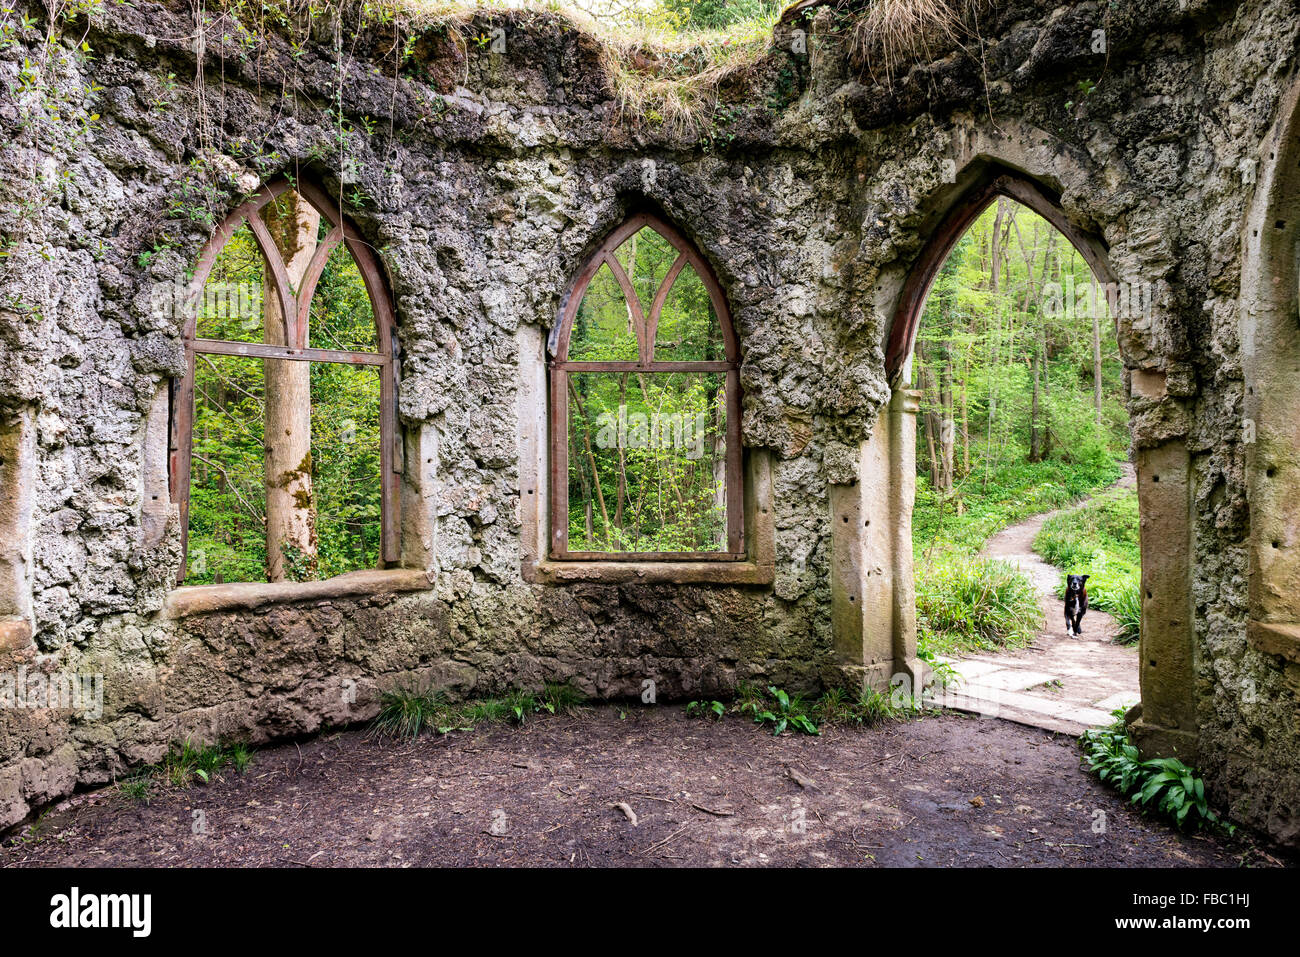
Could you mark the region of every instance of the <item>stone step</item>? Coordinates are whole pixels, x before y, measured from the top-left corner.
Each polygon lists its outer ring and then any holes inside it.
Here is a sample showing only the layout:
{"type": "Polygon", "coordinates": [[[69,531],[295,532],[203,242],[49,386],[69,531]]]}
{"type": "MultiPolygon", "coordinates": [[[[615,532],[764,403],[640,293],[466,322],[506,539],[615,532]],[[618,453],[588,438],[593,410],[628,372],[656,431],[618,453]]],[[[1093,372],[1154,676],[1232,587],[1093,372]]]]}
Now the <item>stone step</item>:
{"type": "Polygon", "coordinates": [[[936,694],[933,703],[949,708],[990,717],[997,717],[1023,724],[1076,735],[1089,728],[1108,725],[1112,719],[1109,712],[984,685],[977,684],[936,694]]]}

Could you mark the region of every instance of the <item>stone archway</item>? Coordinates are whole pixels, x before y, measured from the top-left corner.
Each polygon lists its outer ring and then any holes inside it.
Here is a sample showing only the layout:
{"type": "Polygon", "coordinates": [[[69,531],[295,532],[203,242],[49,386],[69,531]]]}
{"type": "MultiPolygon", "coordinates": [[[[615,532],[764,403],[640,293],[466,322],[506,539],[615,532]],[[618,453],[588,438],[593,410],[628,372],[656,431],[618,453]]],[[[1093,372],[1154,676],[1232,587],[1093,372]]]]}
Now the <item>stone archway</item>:
{"type": "Polygon", "coordinates": [[[898,301],[890,328],[885,355],[885,371],[892,388],[897,388],[913,348],[924,305],[938,271],[956,243],[984,210],[999,196],[1005,196],[1030,209],[1048,221],[1075,246],[1098,278],[1105,283],[1115,283],[1102,240],[1073,224],[1060,209],[1059,197],[1034,180],[1004,168],[993,166],[984,172],[953,204],[929,238],[909,273],[898,301]]]}
{"type": "MultiPolygon", "coordinates": [[[[866,683],[882,686],[885,666],[917,683],[922,669],[916,657],[915,595],[910,518],[915,495],[915,436],[918,396],[904,385],[926,297],[939,270],[952,248],[984,209],[1002,195],[1041,215],[1071,242],[1109,292],[1118,286],[1105,241],[1066,215],[1059,194],[1035,179],[1000,164],[980,162],[968,171],[966,186],[956,187],[897,293],[885,346],[885,371],[893,396],[863,448],[859,485],[832,487],[831,505],[836,541],[832,580],[838,649],[856,666],[860,652],[866,683]],[[881,533],[872,534],[873,515],[885,518],[881,533]]],[[[1192,547],[1190,461],[1185,443],[1177,440],[1136,450],[1139,508],[1142,518],[1142,568],[1143,620],[1140,647],[1140,683],[1144,704],[1130,714],[1136,737],[1147,752],[1192,757],[1197,752],[1191,585],[1192,547]]],[[[1125,359],[1125,374],[1137,394],[1155,400],[1164,395],[1164,373],[1139,367],[1125,359]]],[[[1117,315],[1122,351],[1129,317],[1117,315]]]]}

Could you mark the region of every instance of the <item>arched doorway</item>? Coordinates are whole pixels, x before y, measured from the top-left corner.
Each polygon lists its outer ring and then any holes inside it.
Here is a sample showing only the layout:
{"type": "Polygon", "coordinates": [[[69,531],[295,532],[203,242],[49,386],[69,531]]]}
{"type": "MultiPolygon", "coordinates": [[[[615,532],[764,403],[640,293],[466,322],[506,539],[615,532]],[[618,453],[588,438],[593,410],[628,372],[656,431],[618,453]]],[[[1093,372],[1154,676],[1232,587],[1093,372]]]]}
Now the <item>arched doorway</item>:
{"type": "MultiPolygon", "coordinates": [[[[927,293],[954,244],[987,206],[1001,195],[1027,207],[1065,235],[1106,289],[1123,289],[1108,263],[1105,242],[1064,214],[1055,192],[1025,176],[995,165],[972,178],[964,174],[965,189],[954,188],[932,219],[936,224],[900,287],[885,344],[886,372],[894,394],[863,448],[861,489],[832,489],[831,506],[838,533],[831,585],[841,651],[855,668],[861,651],[863,680],[879,685],[886,671],[916,683],[927,667],[917,657],[914,565],[911,545],[917,398],[907,386],[908,363],[927,293]],[[884,528],[873,532],[870,515],[883,519],[884,528]],[[860,590],[860,612],[854,612],[855,589],[860,590]]],[[[1136,737],[1147,751],[1195,759],[1197,738],[1193,686],[1192,547],[1190,461],[1185,442],[1177,439],[1136,450],[1135,458],[1142,537],[1140,680],[1142,704],[1130,716],[1136,737]]],[[[1164,394],[1164,372],[1133,367],[1125,370],[1133,395],[1151,398],[1164,394]]],[[[1120,342],[1125,343],[1129,320],[1117,316],[1120,342]]]]}
{"type": "Polygon", "coordinates": [[[914,314],[916,327],[902,377],[917,399],[913,559],[919,653],[950,686],[940,698],[945,705],[1071,734],[1105,724],[1137,703],[1140,578],[1138,502],[1131,463],[1127,391],[1118,349],[1115,315],[1149,309],[1149,296],[1128,296],[1096,275],[1078,248],[1047,219],[998,190],[954,240],[914,314]]]}

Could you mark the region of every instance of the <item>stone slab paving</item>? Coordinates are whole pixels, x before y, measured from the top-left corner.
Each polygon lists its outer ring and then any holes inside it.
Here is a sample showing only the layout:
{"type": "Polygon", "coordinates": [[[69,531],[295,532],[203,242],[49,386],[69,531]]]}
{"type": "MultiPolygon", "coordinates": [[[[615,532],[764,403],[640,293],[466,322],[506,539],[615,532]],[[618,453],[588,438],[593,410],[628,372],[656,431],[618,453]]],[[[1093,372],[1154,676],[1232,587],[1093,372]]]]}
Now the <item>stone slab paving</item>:
{"type": "MultiPolygon", "coordinates": [[[[946,707],[1074,735],[1088,728],[1109,723],[1116,708],[1127,708],[1140,701],[1137,649],[1113,642],[1120,629],[1111,616],[1092,608],[1084,618],[1081,637],[1066,636],[1062,601],[1058,596],[1061,573],[1032,551],[1032,540],[1053,513],[1042,514],[1004,530],[992,538],[981,555],[1010,562],[1025,572],[1040,592],[1045,628],[1028,648],[946,659],[963,680],[943,695],[941,702],[946,707]]],[[[1132,487],[1134,481],[1131,467],[1126,465],[1119,487],[1132,487]]],[[[1081,568],[1070,571],[1084,575],[1089,569],[1081,568]]]]}

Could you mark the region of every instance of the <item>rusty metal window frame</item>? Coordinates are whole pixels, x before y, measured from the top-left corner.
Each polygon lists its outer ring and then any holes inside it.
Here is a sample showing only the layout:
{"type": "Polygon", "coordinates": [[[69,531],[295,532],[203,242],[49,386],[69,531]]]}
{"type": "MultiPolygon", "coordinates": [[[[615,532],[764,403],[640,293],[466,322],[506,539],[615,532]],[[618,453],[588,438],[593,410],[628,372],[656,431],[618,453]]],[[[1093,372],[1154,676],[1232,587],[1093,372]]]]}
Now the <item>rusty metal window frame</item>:
{"type": "Polygon", "coordinates": [[[561,305],[560,320],[553,335],[549,360],[550,518],[550,557],[561,561],[686,562],[733,562],[746,560],[743,460],[740,432],[739,346],[726,297],[710,264],[678,230],[652,213],[637,213],[609,234],[579,273],[561,305]],[[725,550],[682,552],[631,552],[571,551],[568,547],[568,376],[587,372],[725,372],[726,446],[725,487],[727,510],[727,544],[725,550]],[[726,360],[710,361],[655,361],[654,352],[659,315],[679,274],[689,263],[704,284],[721,327],[726,360]],[[572,361],[568,359],[571,330],[587,288],[601,267],[608,265],[631,310],[639,347],[638,361],[572,361]],[[646,226],[652,228],[671,244],[678,253],[647,312],[615,253],[623,242],[646,226]]]}
{"type": "Polygon", "coordinates": [[[380,380],[381,537],[380,566],[390,566],[400,561],[400,477],[403,459],[396,413],[400,352],[394,310],[380,264],[372,248],[324,191],[309,182],[281,180],[268,184],[231,212],[202,250],[184,296],[183,309],[186,375],[173,385],[169,467],[171,501],[179,507],[182,538],[182,560],[176,583],[184,583],[188,561],[188,526],[195,389],[196,357],[201,354],[271,358],[379,367],[380,380]],[[199,338],[197,334],[198,311],[203,289],[220,253],[245,221],[267,263],[267,276],[280,304],[288,346],[199,338]],[[347,248],[361,275],[375,316],[377,352],[329,350],[307,347],[307,336],[311,302],[329,256],[341,244],[347,248]],[[289,189],[298,192],[330,224],[311,261],[296,294],[288,281],[286,267],[264,222],[257,214],[289,189]]]}

